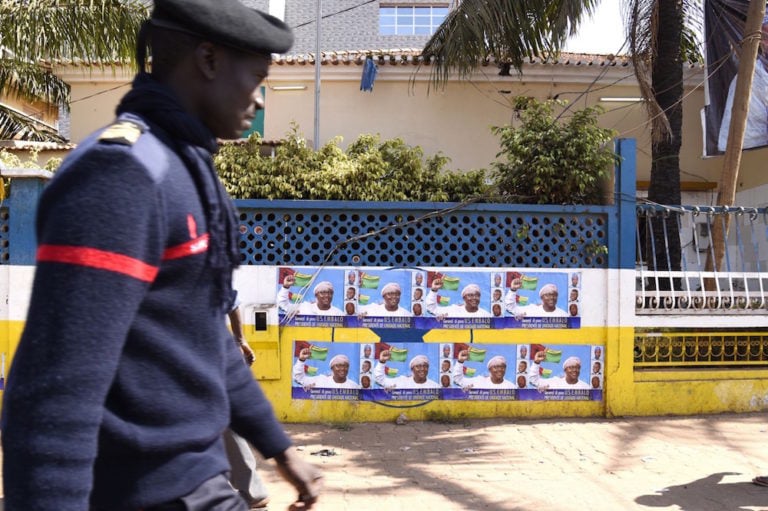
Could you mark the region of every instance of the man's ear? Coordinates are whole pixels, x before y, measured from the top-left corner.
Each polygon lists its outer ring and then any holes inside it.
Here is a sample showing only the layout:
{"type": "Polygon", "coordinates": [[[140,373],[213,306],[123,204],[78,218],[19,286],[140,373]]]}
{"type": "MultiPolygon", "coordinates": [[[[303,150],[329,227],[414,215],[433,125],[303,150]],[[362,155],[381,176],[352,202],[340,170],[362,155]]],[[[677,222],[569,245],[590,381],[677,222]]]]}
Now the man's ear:
{"type": "Polygon", "coordinates": [[[194,55],[195,63],[198,69],[206,78],[210,80],[214,79],[219,66],[219,61],[220,55],[217,47],[213,44],[209,42],[202,42],[194,49],[194,55]]]}

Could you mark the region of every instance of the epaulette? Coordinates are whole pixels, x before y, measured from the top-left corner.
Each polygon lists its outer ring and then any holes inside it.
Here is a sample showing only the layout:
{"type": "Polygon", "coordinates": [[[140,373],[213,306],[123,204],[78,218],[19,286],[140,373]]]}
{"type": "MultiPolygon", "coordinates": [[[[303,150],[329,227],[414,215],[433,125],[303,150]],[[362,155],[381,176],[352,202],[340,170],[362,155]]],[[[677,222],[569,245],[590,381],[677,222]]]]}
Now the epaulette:
{"type": "Polygon", "coordinates": [[[98,140],[105,142],[114,143],[131,146],[139,139],[143,131],[142,127],[138,124],[127,120],[120,120],[109,126],[99,135],[98,140]]]}

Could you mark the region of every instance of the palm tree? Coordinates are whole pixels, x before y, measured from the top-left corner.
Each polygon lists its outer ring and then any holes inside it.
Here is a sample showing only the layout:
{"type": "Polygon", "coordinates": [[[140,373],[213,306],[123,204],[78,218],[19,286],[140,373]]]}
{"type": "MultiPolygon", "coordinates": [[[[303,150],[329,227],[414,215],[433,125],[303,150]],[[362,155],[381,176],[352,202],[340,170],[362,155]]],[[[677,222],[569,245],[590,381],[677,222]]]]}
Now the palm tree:
{"type": "Polygon", "coordinates": [[[122,1],[116,0],[0,0],[0,139],[47,140],[62,139],[53,128],[14,109],[1,100],[6,97],[30,101],[40,101],[54,109],[69,104],[69,87],[52,72],[52,63],[72,61],[84,63],[84,73],[93,65],[110,67],[135,62],[136,35],[141,22],[149,15],[145,3],[133,0],[122,1]]]}
{"type": "MultiPolygon", "coordinates": [[[[425,60],[429,59],[431,84],[438,87],[445,86],[450,74],[455,71],[463,79],[469,78],[485,59],[491,58],[500,66],[501,74],[506,74],[511,66],[521,73],[523,61],[535,56],[544,57],[558,54],[569,36],[575,34],[582,20],[593,12],[601,0],[460,0],[422,51],[425,60]]],[[[652,135],[652,163],[649,199],[660,204],[681,204],[679,156],[682,124],[682,60],[701,60],[695,34],[703,18],[701,0],[624,0],[623,5],[626,19],[628,48],[651,121],[652,135]]],[[[656,262],[658,269],[680,269],[680,240],[672,235],[670,247],[658,246],[656,262]]],[[[668,232],[678,232],[674,218],[668,218],[668,232]]],[[[660,220],[652,228],[660,234],[664,228],[660,220]]]]}

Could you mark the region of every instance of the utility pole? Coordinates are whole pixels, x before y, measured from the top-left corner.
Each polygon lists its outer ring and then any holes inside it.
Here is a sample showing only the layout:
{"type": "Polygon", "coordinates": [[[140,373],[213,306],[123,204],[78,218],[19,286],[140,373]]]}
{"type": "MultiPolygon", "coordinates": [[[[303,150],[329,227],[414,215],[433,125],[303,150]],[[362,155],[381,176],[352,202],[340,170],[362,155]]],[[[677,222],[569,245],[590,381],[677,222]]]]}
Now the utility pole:
{"type": "Polygon", "coordinates": [[[315,63],[315,90],[314,113],[314,150],[318,152],[320,141],[320,92],[321,48],[321,40],[322,0],[317,0],[316,23],[316,40],[315,63]]]}
{"type": "MultiPolygon", "coordinates": [[[[762,21],[765,14],[766,5],[765,0],[750,0],[742,38],[734,98],[727,142],[717,200],[717,206],[730,206],[734,204],[742,153],[743,142],[749,110],[749,103],[754,72],[761,36],[762,21]]],[[[705,271],[718,270],[724,257],[730,217],[726,214],[724,222],[717,221],[713,223],[712,239],[714,251],[714,262],[712,258],[712,252],[708,253],[705,271]]],[[[708,279],[706,283],[709,290],[709,285],[714,286],[712,279],[708,279]]]]}

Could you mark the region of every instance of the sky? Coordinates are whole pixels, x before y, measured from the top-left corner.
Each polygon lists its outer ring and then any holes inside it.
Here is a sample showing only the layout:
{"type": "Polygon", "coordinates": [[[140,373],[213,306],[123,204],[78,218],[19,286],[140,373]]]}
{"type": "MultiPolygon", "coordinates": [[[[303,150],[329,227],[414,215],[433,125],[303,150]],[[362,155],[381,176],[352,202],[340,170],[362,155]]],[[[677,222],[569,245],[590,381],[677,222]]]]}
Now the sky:
{"type": "Polygon", "coordinates": [[[593,17],[585,20],[582,24],[578,34],[566,43],[565,52],[582,53],[613,54],[626,53],[626,48],[621,49],[625,38],[623,21],[620,8],[620,2],[616,0],[603,0],[599,5],[593,17]]]}

